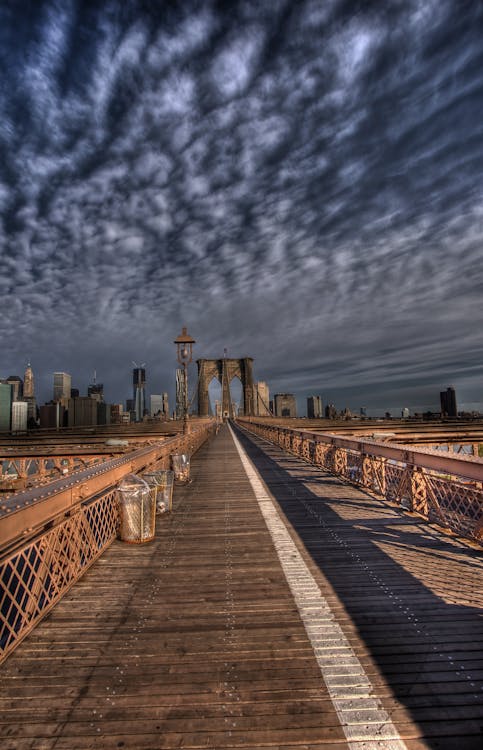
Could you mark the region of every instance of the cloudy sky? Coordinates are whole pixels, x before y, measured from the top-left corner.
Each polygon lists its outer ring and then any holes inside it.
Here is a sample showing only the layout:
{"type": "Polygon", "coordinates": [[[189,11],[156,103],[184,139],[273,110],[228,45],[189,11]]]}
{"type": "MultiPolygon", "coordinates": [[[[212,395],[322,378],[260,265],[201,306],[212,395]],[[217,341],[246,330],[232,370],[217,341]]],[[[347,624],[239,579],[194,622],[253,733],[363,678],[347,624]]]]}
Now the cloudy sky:
{"type": "Polygon", "coordinates": [[[42,400],[50,399],[53,370],[69,371],[83,394],[95,368],[110,402],[130,396],[132,360],[145,363],[150,392],[174,391],[175,350],[172,342],[184,324],[197,341],[197,357],[254,356],[255,377],[268,381],[272,392],[316,393],[340,406],[399,409],[437,406],[439,390],[453,383],[461,405],[483,405],[483,319],[483,3],[476,0],[333,0],[147,1],[0,0],[0,136],[1,378],[22,371],[30,358],[42,400]]]}

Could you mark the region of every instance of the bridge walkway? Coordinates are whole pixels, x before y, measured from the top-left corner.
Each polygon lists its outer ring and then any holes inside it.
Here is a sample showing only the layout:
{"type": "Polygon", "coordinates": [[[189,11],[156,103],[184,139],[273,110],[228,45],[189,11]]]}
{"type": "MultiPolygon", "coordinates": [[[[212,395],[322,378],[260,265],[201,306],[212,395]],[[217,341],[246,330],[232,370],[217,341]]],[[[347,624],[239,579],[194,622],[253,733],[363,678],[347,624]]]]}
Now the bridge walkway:
{"type": "Polygon", "coordinates": [[[155,542],[138,547],[115,542],[1,668],[0,701],[0,746],[6,750],[59,750],[177,748],[312,750],[377,750],[479,748],[481,740],[483,683],[481,640],[482,569],[480,553],[455,539],[443,536],[425,522],[384,505],[366,494],[256,438],[237,433],[238,446],[226,426],[192,460],[192,484],[176,488],[173,515],[160,518],[155,542]]]}

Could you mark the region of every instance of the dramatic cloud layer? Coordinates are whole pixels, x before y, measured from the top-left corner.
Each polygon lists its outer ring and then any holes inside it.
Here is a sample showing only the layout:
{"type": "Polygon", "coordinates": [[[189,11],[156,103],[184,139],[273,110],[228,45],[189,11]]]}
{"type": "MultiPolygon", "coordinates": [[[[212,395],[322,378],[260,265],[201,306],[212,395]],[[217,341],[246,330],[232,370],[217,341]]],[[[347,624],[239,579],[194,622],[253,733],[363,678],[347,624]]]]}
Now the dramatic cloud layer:
{"type": "Polygon", "coordinates": [[[482,403],[483,155],[483,4],[446,0],[369,3],[341,0],[140,3],[137,2],[3,2],[0,13],[0,204],[2,377],[19,372],[30,358],[44,398],[49,398],[52,371],[68,370],[83,391],[95,368],[111,401],[129,397],[131,360],[146,361],[150,391],[173,390],[175,358],[172,341],[185,324],[197,340],[197,356],[254,356],[257,378],[269,380],[272,392],[318,393],[344,407],[436,406],[439,389],[454,383],[462,403],[482,403]]]}

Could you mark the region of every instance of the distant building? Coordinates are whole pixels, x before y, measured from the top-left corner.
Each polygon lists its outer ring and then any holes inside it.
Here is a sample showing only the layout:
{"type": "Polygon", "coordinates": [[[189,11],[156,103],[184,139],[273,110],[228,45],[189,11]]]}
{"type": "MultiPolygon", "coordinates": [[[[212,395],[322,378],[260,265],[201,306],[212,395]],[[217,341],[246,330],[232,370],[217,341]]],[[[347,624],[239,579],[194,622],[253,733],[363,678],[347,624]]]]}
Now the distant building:
{"type": "Polygon", "coordinates": [[[123,408],[122,404],[111,404],[110,406],[111,418],[111,424],[120,424],[122,421],[123,408]]]}
{"type": "Polygon", "coordinates": [[[87,426],[97,425],[97,408],[98,404],[96,400],[86,396],[69,399],[68,404],[68,427],[87,426]]]}
{"type": "Polygon", "coordinates": [[[40,406],[39,412],[40,414],[40,427],[46,429],[58,429],[64,426],[66,417],[65,407],[59,402],[53,402],[51,403],[40,406]]]}
{"type": "Polygon", "coordinates": [[[184,368],[178,368],[176,371],[176,419],[182,419],[187,408],[187,404],[185,402],[185,372],[184,368]]]}
{"type": "Polygon", "coordinates": [[[32,368],[30,363],[28,363],[24,374],[23,395],[25,399],[31,398],[35,396],[34,379],[32,368]]]}
{"type": "Polygon", "coordinates": [[[309,396],[307,399],[307,417],[311,419],[323,418],[322,401],[320,396],[309,396]]]}
{"type": "Polygon", "coordinates": [[[271,416],[270,407],[269,388],[267,383],[263,381],[259,381],[253,385],[253,410],[255,416],[271,416]]]}
{"type": "Polygon", "coordinates": [[[367,407],[360,407],[360,412],[359,412],[361,417],[367,417],[367,407]]]}
{"type": "Polygon", "coordinates": [[[26,401],[12,401],[11,430],[13,433],[26,432],[28,420],[28,405],[26,401]]]}
{"type": "Polygon", "coordinates": [[[32,368],[30,363],[28,363],[24,373],[23,396],[28,405],[28,425],[31,426],[37,422],[37,405],[35,395],[34,377],[32,368]]]}
{"type": "Polygon", "coordinates": [[[71,375],[63,372],[56,372],[54,375],[53,396],[52,400],[62,402],[65,406],[70,398],[71,390],[71,375]]]}
{"type": "Polygon", "coordinates": [[[446,389],[446,391],[440,392],[441,416],[446,417],[457,417],[457,410],[456,395],[454,387],[451,386],[446,389]]]}
{"type": "Polygon", "coordinates": [[[404,420],[405,419],[409,418],[410,414],[410,411],[408,407],[405,407],[402,409],[401,416],[404,420]]]}
{"type": "Polygon", "coordinates": [[[170,415],[169,410],[169,405],[168,394],[167,392],[163,392],[162,397],[162,410],[164,419],[168,420],[170,415]]]}
{"type": "Polygon", "coordinates": [[[330,419],[336,419],[337,417],[337,410],[334,404],[328,404],[325,408],[325,418],[330,419]]]}
{"type": "Polygon", "coordinates": [[[111,405],[106,403],[107,402],[97,400],[94,396],[88,396],[97,403],[97,425],[107,425],[111,424],[111,405]]]}
{"type": "Polygon", "coordinates": [[[138,423],[143,420],[145,409],[145,393],[146,373],[144,367],[135,367],[133,370],[133,397],[134,405],[135,419],[138,423]]]}
{"type": "Polygon", "coordinates": [[[150,417],[157,417],[161,418],[163,415],[163,395],[159,394],[152,394],[150,397],[150,417]]]}
{"type": "Polygon", "coordinates": [[[0,384],[0,432],[8,432],[11,428],[11,418],[12,396],[12,385],[3,380],[0,384]]]}
{"type": "Polygon", "coordinates": [[[12,401],[18,401],[22,400],[23,396],[23,380],[18,376],[15,375],[7,377],[6,382],[12,386],[12,401]]]}
{"type": "Polygon", "coordinates": [[[275,416],[280,417],[286,417],[295,418],[297,414],[296,400],[294,394],[283,393],[279,394],[275,394],[274,396],[275,416]]]}
{"type": "Polygon", "coordinates": [[[80,396],[80,392],[79,389],[75,388],[71,388],[70,393],[70,397],[72,398],[76,398],[80,396]]]}
{"type": "MultiPolygon", "coordinates": [[[[129,419],[127,423],[134,422],[136,421],[136,419],[135,404],[134,399],[127,399],[126,402],[126,411],[122,413],[124,416],[127,412],[129,415],[129,419]]],[[[126,423],[126,421],[123,416],[123,418],[122,423],[126,423]]]]}
{"type": "Polygon", "coordinates": [[[102,383],[93,383],[88,386],[87,395],[92,398],[98,401],[104,401],[104,392],[102,383]]]}

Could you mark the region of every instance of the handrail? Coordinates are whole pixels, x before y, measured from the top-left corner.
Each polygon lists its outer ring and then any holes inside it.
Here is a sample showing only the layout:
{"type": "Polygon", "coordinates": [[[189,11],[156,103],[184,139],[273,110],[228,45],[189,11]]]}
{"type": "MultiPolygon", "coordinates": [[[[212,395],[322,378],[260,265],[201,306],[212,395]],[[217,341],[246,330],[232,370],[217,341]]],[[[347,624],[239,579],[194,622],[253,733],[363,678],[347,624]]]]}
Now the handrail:
{"type": "Polygon", "coordinates": [[[174,453],[194,453],[214,430],[216,426],[215,420],[207,420],[194,426],[189,434],[176,436],[159,444],[136,450],[121,457],[75,472],[71,475],[38,488],[18,493],[3,503],[0,512],[0,663],[15,648],[113,541],[117,533],[119,513],[115,488],[125,474],[142,472],[147,466],[154,468],[169,468],[170,455],[174,453]]]}
{"type": "Polygon", "coordinates": [[[179,434],[156,444],[141,448],[95,465],[72,472],[69,476],[54,480],[45,485],[20,491],[0,502],[0,557],[3,550],[18,538],[25,537],[26,531],[31,532],[48,523],[60,514],[70,509],[77,504],[117,483],[128,473],[138,473],[148,466],[162,461],[167,462],[170,454],[178,452],[191,452],[198,447],[198,437],[212,427],[212,420],[201,424],[197,424],[188,435],[179,434]]]}
{"type": "Polygon", "coordinates": [[[242,417],[237,420],[239,425],[290,452],[376,494],[409,510],[414,511],[460,535],[480,543],[483,539],[483,459],[475,456],[466,456],[443,453],[436,450],[383,442],[372,439],[336,436],[332,434],[299,430],[242,417]]]}

